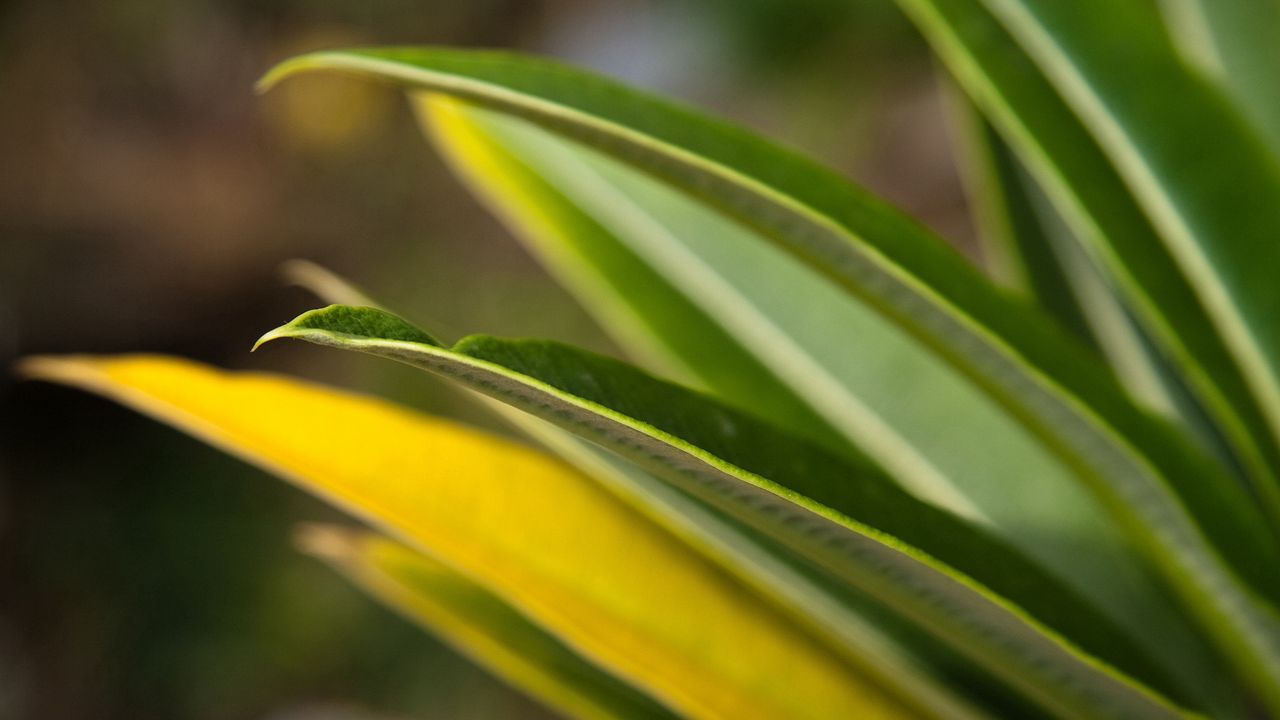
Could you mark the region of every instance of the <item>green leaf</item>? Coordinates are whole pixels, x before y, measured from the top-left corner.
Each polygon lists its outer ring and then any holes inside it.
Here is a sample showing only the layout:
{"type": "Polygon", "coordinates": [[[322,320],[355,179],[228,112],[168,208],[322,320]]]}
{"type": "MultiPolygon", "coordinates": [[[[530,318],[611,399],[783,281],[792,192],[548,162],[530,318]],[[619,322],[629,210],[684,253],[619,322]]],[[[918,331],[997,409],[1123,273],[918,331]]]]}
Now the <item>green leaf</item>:
{"type": "Polygon", "coordinates": [[[595,665],[488,590],[441,563],[392,540],[373,534],[326,526],[310,526],[298,535],[299,547],[324,560],[360,588],[439,637],[455,649],[537,699],[573,718],[675,718],[670,711],[595,665]]]}
{"type": "Polygon", "coordinates": [[[1280,704],[1280,655],[1267,610],[1259,606],[1250,589],[1271,599],[1280,598],[1280,563],[1275,542],[1249,498],[1207,456],[1197,452],[1169,426],[1135,408],[1104,366],[1035,312],[1000,293],[961,256],[913,222],[823,168],[734,128],[559,64],[499,53],[420,49],[387,49],[315,53],[283,63],[264,79],[263,87],[302,70],[333,69],[387,78],[417,89],[438,91],[519,116],[600,149],[693,194],[739,218],[916,336],[994,397],[1069,464],[1204,621],[1224,649],[1280,704]]]}
{"type": "Polygon", "coordinates": [[[472,336],[447,349],[431,344],[390,340],[364,333],[365,327],[403,324],[396,336],[413,335],[413,326],[380,309],[335,306],[309,313],[265,335],[260,343],[280,338],[294,338],[394,359],[450,377],[463,385],[520,408],[603,445],[830,569],[864,592],[900,612],[1056,712],[1172,712],[1139,685],[1085,658],[1059,635],[1154,686],[1180,694],[1120,630],[1025,558],[947,513],[914,499],[868,463],[858,465],[787,435],[703,396],[654,378],[621,363],[553,343],[472,336]]]}
{"type": "MultiPolygon", "coordinates": [[[[914,698],[893,695],[719,566],[570,466],[521,445],[373,399],[266,374],[223,372],[178,359],[150,356],[31,358],[22,367],[29,375],[97,392],[173,425],[275,473],[373,525],[375,529],[441,561],[480,585],[582,654],[658,699],[679,715],[703,718],[755,715],[774,718],[842,716],[903,719],[925,710],[914,698]]],[[[389,318],[368,317],[363,327],[391,328],[389,318]]],[[[410,327],[392,331],[414,336],[410,327]]]]}
{"type": "MultiPolygon", "coordinates": [[[[933,388],[933,376],[948,372],[884,322],[818,276],[741,227],[625,167],[522,122],[433,96],[420,102],[437,141],[477,192],[563,275],[592,278],[571,282],[587,308],[601,308],[602,325],[642,358],[665,352],[687,369],[683,374],[730,403],[839,451],[858,444],[918,494],[964,515],[982,516],[951,477],[985,475],[990,467],[964,468],[971,444],[938,430],[946,411],[911,407],[892,378],[910,377],[912,382],[933,388]],[[641,333],[619,319],[618,305],[645,326],[641,333]],[[920,447],[930,439],[946,446],[920,447]],[[863,358],[855,355],[861,347],[871,348],[863,358]]],[[[927,393],[932,403],[957,393],[949,388],[927,393]]],[[[974,396],[970,391],[949,406],[967,406],[974,396]]]]}
{"type": "Polygon", "coordinates": [[[1280,400],[1266,339],[1254,328],[1280,301],[1263,269],[1271,264],[1256,251],[1273,245],[1260,239],[1280,230],[1280,211],[1273,199],[1280,188],[1280,171],[1254,133],[1211,87],[1189,74],[1165,38],[1159,16],[1144,3],[1095,3],[1066,12],[1002,0],[902,0],[962,84],[1018,150],[1080,237],[1115,277],[1150,334],[1184,373],[1183,379],[1223,432],[1247,470],[1275,529],[1280,526],[1280,457],[1275,440],[1280,400]],[[1198,150],[1205,134],[1230,139],[1209,153],[1198,150]]]}
{"type": "Polygon", "coordinates": [[[959,166],[965,171],[964,181],[977,226],[984,265],[997,282],[1031,298],[1062,325],[1096,348],[1097,341],[1069,278],[1035,209],[1027,187],[1023,183],[1018,162],[990,124],[953,89],[945,93],[961,151],[959,166]]]}
{"type": "Polygon", "coordinates": [[[974,698],[976,686],[985,688],[980,701],[984,708],[1025,707],[1011,692],[963,658],[867,596],[762,533],[602,447],[545,420],[484,395],[477,395],[504,419],[616,493],[646,515],[789,612],[800,623],[811,628],[855,664],[890,687],[899,688],[929,712],[943,718],[976,718],[989,717],[960,696],[974,698]]]}
{"type": "Polygon", "coordinates": [[[1057,573],[1121,624],[1132,627],[1153,656],[1178,658],[1181,677],[1192,686],[1214,677],[1187,620],[1112,524],[1067,468],[966,380],[883,318],[744,227],[621,164],[523,122],[435,96],[418,100],[435,139],[479,195],[578,291],[585,308],[598,310],[603,325],[641,358],[668,353],[692,375],[724,401],[843,453],[857,445],[914,494],[968,517],[987,519],[994,531],[1057,573]]]}
{"type": "MultiPolygon", "coordinates": [[[[500,142],[520,129],[502,126],[501,118],[436,97],[420,96],[416,104],[441,148],[476,193],[522,238],[564,285],[586,300],[582,305],[633,354],[672,375],[709,387],[728,402],[745,403],[782,425],[838,449],[848,443],[764,364],[747,351],[720,319],[689,297],[635,251],[617,239],[609,227],[566,197],[563,188],[551,184],[532,167],[533,157],[519,158],[500,142]]],[[[546,158],[550,164],[567,159],[566,172],[583,167],[580,159],[562,156],[546,158]]],[[[543,149],[569,151],[560,143],[543,149]]],[[[531,152],[539,147],[525,142],[531,152]]]]}
{"type": "MultiPolygon", "coordinates": [[[[974,672],[963,661],[867,598],[758,532],[606,450],[541,419],[479,393],[471,394],[498,415],[615,493],[652,520],[791,613],[795,620],[810,627],[851,661],[885,684],[914,699],[928,714],[949,718],[984,717],[956,694],[971,695],[977,682],[989,686],[984,702],[1017,703],[1008,693],[997,691],[996,684],[974,672]],[[935,672],[929,673],[921,662],[927,662],[935,672]]],[[[382,307],[339,276],[314,264],[294,260],[285,267],[288,276],[327,302],[339,303],[356,296],[364,306],[382,307]]]]}
{"type": "Polygon", "coordinates": [[[986,264],[997,281],[1032,299],[1068,329],[1102,353],[1135,398],[1162,414],[1178,417],[1176,406],[1185,396],[1164,379],[1162,363],[1132,319],[1132,314],[1114,288],[1114,283],[1090,259],[1004,141],[987,119],[981,117],[967,100],[950,91],[950,102],[958,129],[967,191],[974,209],[986,264]]]}
{"type": "Polygon", "coordinates": [[[1280,74],[1280,44],[1276,40],[1280,35],[1280,4],[1273,0],[1164,0],[1162,4],[1185,55],[1233,92],[1235,101],[1248,113],[1255,124],[1267,136],[1275,153],[1280,154],[1280,83],[1276,79],[1280,74]]]}
{"type": "MultiPolygon", "coordinates": [[[[1210,88],[1187,73],[1160,35],[1160,22],[1140,3],[1045,4],[968,0],[901,0],[962,85],[1020,154],[1077,233],[1110,270],[1148,331],[1185,374],[1184,380],[1242,460],[1272,522],[1280,515],[1273,422],[1277,409],[1267,338],[1257,334],[1256,323],[1266,317],[1272,283],[1259,277],[1272,263],[1248,248],[1274,253],[1276,245],[1251,234],[1272,224],[1275,173],[1256,137],[1210,88]],[[1215,138],[1215,152],[1199,152],[1206,135],[1215,138]],[[1220,248],[1209,255],[1199,255],[1208,241],[1220,248]],[[1222,283],[1231,285],[1236,298],[1223,294],[1222,283]],[[1237,269],[1246,253],[1251,270],[1237,269]],[[1100,89],[1109,97],[1105,103],[1092,91],[1100,89]],[[1107,75],[1101,89],[1089,84],[1107,75]],[[1076,61],[1089,63],[1084,77],[1076,61]],[[1234,195],[1214,208],[1223,193],[1234,195]],[[1220,136],[1229,147],[1218,153],[1220,136]]],[[[1229,608],[1210,610],[1202,600],[1194,600],[1242,670],[1280,708],[1280,665],[1270,620],[1257,620],[1230,632],[1229,608]]],[[[1271,554],[1276,544],[1273,531],[1252,540],[1253,551],[1271,554]]],[[[1266,581],[1258,590],[1275,602],[1274,581],[1266,581]]],[[[1228,483],[1222,478],[1200,484],[1228,483]]],[[[1200,513],[1194,500],[1186,507],[1200,513]]]]}

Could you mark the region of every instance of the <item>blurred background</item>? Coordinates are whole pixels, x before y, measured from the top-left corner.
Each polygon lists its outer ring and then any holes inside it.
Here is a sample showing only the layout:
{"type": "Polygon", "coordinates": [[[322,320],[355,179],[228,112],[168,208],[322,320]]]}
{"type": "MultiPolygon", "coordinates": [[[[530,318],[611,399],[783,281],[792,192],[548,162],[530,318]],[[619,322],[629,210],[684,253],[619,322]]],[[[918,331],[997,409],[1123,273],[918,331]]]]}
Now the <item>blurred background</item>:
{"type": "Polygon", "coordinates": [[[705,0],[698,2],[547,0],[114,0],[8,0],[0,5],[0,362],[0,584],[0,718],[366,718],[541,717],[545,712],[354,590],[289,544],[295,522],[336,516],[288,485],[105,401],[48,385],[14,382],[7,369],[17,357],[33,353],[166,351],[225,367],[271,369],[365,390],[493,428],[496,421],[423,375],[355,355],[286,344],[249,356],[257,335],[316,304],[306,293],[281,283],[278,266],[292,257],[318,260],[447,339],[473,332],[555,338],[614,353],[600,331],[449,175],[419,135],[401,98],[388,88],[338,77],[303,77],[258,98],[253,80],[280,58],[312,49],[371,44],[442,44],[509,48],[555,56],[711,109],[812,154],[917,215],[966,249],[971,237],[933,68],[920,41],[888,0],[705,0]]]}

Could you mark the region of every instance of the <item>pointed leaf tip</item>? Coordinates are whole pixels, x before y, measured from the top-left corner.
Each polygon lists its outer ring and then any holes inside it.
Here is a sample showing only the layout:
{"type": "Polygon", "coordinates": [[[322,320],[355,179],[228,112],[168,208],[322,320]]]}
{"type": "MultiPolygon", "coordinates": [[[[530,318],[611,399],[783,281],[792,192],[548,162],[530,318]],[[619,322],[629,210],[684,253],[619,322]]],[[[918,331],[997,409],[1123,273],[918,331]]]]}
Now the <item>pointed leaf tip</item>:
{"type": "Polygon", "coordinates": [[[285,60],[273,66],[254,83],[254,92],[260,95],[264,94],[276,86],[280,81],[302,69],[313,55],[307,54],[285,60]]]}
{"type": "Polygon", "coordinates": [[[339,305],[331,305],[324,308],[308,311],[291,321],[264,334],[254,345],[254,350],[266,343],[277,339],[306,337],[317,332],[340,336],[345,339],[373,339],[409,342],[441,347],[441,343],[429,334],[395,315],[374,307],[339,305]]]}

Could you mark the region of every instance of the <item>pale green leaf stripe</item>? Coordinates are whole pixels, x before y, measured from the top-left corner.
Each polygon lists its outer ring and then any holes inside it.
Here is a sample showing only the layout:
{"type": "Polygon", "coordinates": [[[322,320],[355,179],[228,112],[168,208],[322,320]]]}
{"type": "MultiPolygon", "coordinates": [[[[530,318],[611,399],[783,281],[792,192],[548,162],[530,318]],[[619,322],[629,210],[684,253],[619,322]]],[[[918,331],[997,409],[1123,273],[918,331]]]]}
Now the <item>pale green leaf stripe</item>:
{"type": "Polygon", "coordinates": [[[985,263],[997,281],[1027,295],[1073,332],[1103,353],[1133,396],[1164,415],[1176,416],[1175,402],[1146,341],[1140,336],[1120,298],[1069,232],[1032,182],[1016,157],[988,120],[980,116],[970,102],[952,89],[949,102],[958,136],[966,191],[974,210],[985,263]]]}
{"type": "MultiPolygon", "coordinates": [[[[1158,14],[1144,3],[1081,0],[1068,6],[1053,0],[983,0],[991,12],[1055,86],[1107,154],[1146,213],[1226,341],[1270,425],[1272,450],[1280,435],[1280,323],[1280,285],[1274,281],[1280,261],[1280,164],[1257,132],[1218,89],[1190,70],[1170,41],[1158,14]],[[1212,152],[1201,147],[1211,137],[1212,152]]],[[[1273,477],[1270,498],[1280,492],[1273,477]]]]}
{"type": "MultiPolygon", "coordinates": [[[[817,409],[829,423],[913,493],[970,517],[985,517],[993,531],[1059,576],[1134,634],[1153,657],[1168,658],[1182,683],[1198,689],[1217,675],[1206,670],[1216,664],[1191,622],[1106,515],[1066,467],[987,397],[934,355],[869,308],[745,228],[675,190],[595,152],[552,135],[523,121],[436,96],[421,103],[433,123],[433,134],[475,188],[555,264],[572,252],[576,262],[589,263],[603,277],[582,298],[588,308],[623,302],[648,318],[663,342],[679,346],[705,370],[701,382],[734,404],[779,424],[769,393],[756,393],[716,366],[726,354],[755,354],[775,375],[769,379],[817,409]],[[685,331],[687,316],[697,327],[702,307],[734,344],[685,331]]],[[[803,436],[813,428],[786,425],[803,436]]]]}
{"type": "MultiPolygon", "coordinates": [[[[904,653],[901,637],[887,635],[885,625],[896,618],[868,606],[867,599],[829,577],[797,562],[794,554],[749,528],[604,449],[535,416],[476,392],[472,395],[513,425],[612,491],[629,504],[783,608],[877,682],[912,699],[926,715],[955,720],[985,716],[921,666],[919,660],[904,653]]],[[[285,267],[288,276],[327,302],[338,304],[357,296],[365,306],[382,307],[335,273],[311,263],[295,260],[285,267]]],[[[911,651],[924,656],[938,655],[937,644],[925,644],[917,634],[908,638],[911,651]]]]}
{"type": "Polygon", "coordinates": [[[914,621],[1058,714],[1161,715],[1175,712],[1148,690],[1083,654],[1018,608],[976,583],[985,582],[1025,606],[1031,603],[1050,625],[1069,627],[1070,637],[1153,683],[1169,687],[1163,676],[1114,627],[1022,558],[952,517],[911,498],[869,467],[841,471],[842,462],[814,447],[799,443],[710,400],[647,376],[619,363],[551,343],[503,341],[476,336],[444,350],[423,332],[382,310],[334,306],[309,313],[263,337],[262,342],[286,336],[382,356],[440,373],[604,445],[831,569],[861,590],[914,621]],[[724,459],[743,454],[761,475],[724,459]],[[698,437],[696,447],[679,438],[682,433],[698,437]],[[962,567],[969,578],[939,562],[962,567]],[[832,477],[858,479],[834,484],[832,477]]]}
{"type": "MultiPolygon", "coordinates": [[[[968,91],[1017,147],[1080,236],[1093,242],[1125,288],[1138,314],[1190,376],[1185,378],[1254,475],[1255,485],[1264,498],[1262,505],[1274,517],[1277,506],[1273,492],[1274,447],[1261,408],[1191,290],[1130,198],[1127,190],[1089,135],[1042,77],[1025,69],[1032,63],[975,0],[901,0],[968,91]]],[[[1213,568],[1214,561],[1191,544],[1160,558],[1166,570],[1244,672],[1280,706],[1280,651],[1265,618],[1243,597],[1231,598],[1221,594],[1232,582],[1213,568]]],[[[1264,553],[1268,559],[1252,561],[1255,568],[1276,568],[1274,533],[1255,526],[1255,538],[1236,547],[1242,555],[1264,553]]],[[[1252,524],[1254,512],[1240,508],[1210,510],[1194,499],[1184,505],[1195,512],[1203,527],[1241,517],[1252,524]],[[1217,522],[1208,516],[1220,512],[1217,522]]],[[[1176,468],[1165,467],[1165,473],[1187,497],[1199,486],[1233,484],[1229,478],[1179,478],[1176,468]]],[[[1275,602],[1276,580],[1254,577],[1254,588],[1275,602]]],[[[1165,552],[1160,545],[1181,544],[1184,527],[1152,545],[1158,556],[1165,552]]],[[[1141,445],[1139,426],[1118,429],[1141,445]]],[[[1235,571],[1246,576],[1250,569],[1237,558],[1235,571]]]]}
{"type": "MultiPolygon", "coordinates": [[[[988,120],[980,116],[970,102],[953,89],[948,98],[958,137],[965,183],[978,223],[979,237],[990,269],[999,281],[1031,296],[1061,322],[1099,348],[1134,397],[1162,415],[1178,419],[1179,425],[1196,436],[1204,447],[1230,463],[1233,456],[1229,440],[1223,437],[1166,358],[1160,357],[1122,297],[1116,283],[1082,245],[988,120]]],[[[1207,670],[1216,662],[1207,658],[1199,667],[1189,669],[1192,678],[1207,679],[1215,675],[1207,670]]],[[[1194,651],[1177,653],[1188,660],[1202,654],[1194,651]]]]}
{"type": "MultiPolygon", "coordinates": [[[[571,274],[596,273],[596,283],[580,292],[586,308],[625,304],[650,330],[624,346],[644,350],[656,345],[681,358],[695,374],[695,380],[729,403],[839,451],[852,445],[869,454],[915,494],[971,518],[984,518],[954,476],[981,476],[980,482],[1007,487],[1015,481],[992,465],[990,452],[975,453],[972,438],[957,438],[950,412],[963,412],[985,401],[949,370],[854,299],[736,223],[625,166],[523,122],[436,96],[422,101],[438,145],[453,158],[454,167],[554,266],[564,265],[565,250],[579,255],[571,274]],[[902,377],[929,397],[928,408],[912,407],[901,391],[902,377]]],[[[1008,457],[1020,459],[1039,450],[1017,440],[1017,427],[983,416],[975,409],[969,415],[975,436],[990,432],[1010,436],[1008,457]]],[[[1070,516],[1071,500],[1057,496],[1059,514],[1044,517],[1047,527],[1070,516]]],[[[1012,503],[1034,504],[1038,499],[1029,492],[1012,503]]],[[[1053,528],[1068,536],[1073,528],[1053,528]]]]}
{"type": "Polygon", "coordinates": [[[609,235],[608,229],[573,205],[557,189],[497,145],[493,139],[480,136],[470,111],[442,97],[418,96],[414,102],[451,165],[480,199],[521,238],[558,280],[585,301],[582,305],[631,353],[670,376],[711,389],[731,404],[747,402],[774,422],[837,449],[846,443],[802,400],[781,384],[777,376],[752,356],[713,317],[681,294],[666,278],[609,235]]]}
{"type": "Polygon", "coordinates": [[[947,92],[948,107],[956,135],[965,190],[972,208],[984,265],[997,282],[1029,297],[1085,342],[1097,348],[1098,342],[1072,289],[1066,272],[1062,266],[1020,180],[1017,161],[991,125],[953,88],[947,92]]]}
{"type": "Polygon", "coordinates": [[[1280,465],[1266,417],[1223,338],[1141,209],[1098,145],[1043,76],[1025,70],[1034,64],[976,0],[901,0],[968,92],[1014,145],[1078,237],[1114,280],[1150,335],[1177,364],[1184,382],[1218,425],[1264,499],[1263,510],[1269,513],[1274,527],[1280,527],[1280,496],[1276,496],[1276,472],[1280,465]]]}
{"type": "Polygon", "coordinates": [[[324,560],[355,585],[445,641],[456,650],[538,700],[575,718],[674,718],[678,717],[645,695],[596,666],[488,590],[445,565],[392,540],[369,533],[328,526],[306,526],[296,537],[301,549],[324,560]]]}
{"type": "Polygon", "coordinates": [[[1280,3],[1274,0],[1164,0],[1162,4],[1185,54],[1228,88],[1239,105],[1245,109],[1259,129],[1267,136],[1274,152],[1280,153],[1280,75],[1280,3]]]}
{"type": "Polygon", "coordinates": [[[1186,599],[1255,678],[1268,677],[1280,688],[1280,653],[1268,635],[1260,610],[1235,575],[1245,578],[1259,591],[1275,598],[1280,561],[1273,563],[1273,543],[1246,497],[1205,456],[1195,453],[1165,425],[1135,409],[1103,367],[1031,312],[996,292],[966,261],[922,229],[828,171],[733,128],[633,92],[598,77],[549,62],[485,52],[404,49],[317,53],[280,65],[262,84],[308,69],[338,69],[395,79],[419,88],[439,90],[524,117],[598,147],[705,198],[755,226],[838,283],[862,296],[937,350],[995,396],[1069,462],[1186,599]]]}

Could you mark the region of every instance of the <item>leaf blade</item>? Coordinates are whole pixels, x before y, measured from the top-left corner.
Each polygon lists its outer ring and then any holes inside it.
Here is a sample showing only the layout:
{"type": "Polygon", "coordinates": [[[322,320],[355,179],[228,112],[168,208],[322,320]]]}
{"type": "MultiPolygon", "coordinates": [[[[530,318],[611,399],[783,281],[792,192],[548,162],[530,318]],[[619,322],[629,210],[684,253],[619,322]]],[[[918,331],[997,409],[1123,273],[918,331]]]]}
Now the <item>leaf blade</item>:
{"type": "MultiPolygon", "coordinates": [[[[976,682],[991,686],[982,704],[1019,702],[982,675],[968,675],[956,680],[959,659],[870,601],[774,542],[606,450],[547,421],[479,393],[471,394],[503,419],[609,489],[637,509],[792,614],[793,618],[831,641],[832,646],[860,668],[917,701],[931,715],[954,719],[987,717],[963,698],[976,682]],[[928,669],[945,665],[948,674],[945,682],[928,669]]],[[[346,281],[325,269],[300,279],[303,285],[327,303],[342,304],[349,297],[361,297],[357,304],[383,309],[383,305],[363,296],[346,281]]]]}
{"type": "Polygon", "coordinates": [[[688,361],[697,381],[726,402],[840,452],[865,453],[913,494],[970,518],[978,518],[1129,628],[1153,657],[1177,658],[1179,678],[1193,688],[1205,684],[1211,654],[1183,612],[1169,601],[1167,588],[1152,581],[1149,569],[1064,466],[961,377],[878,316],[747,229],[589,149],[572,145],[522,121],[435,96],[414,99],[438,146],[467,184],[554,270],[560,266],[588,311],[619,303],[648,324],[642,337],[611,326],[615,313],[600,312],[602,324],[643,359],[654,343],[688,361]],[[782,396],[811,410],[807,417],[777,410],[782,396]],[[743,378],[738,359],[758,358],[760,371],[743,378]],[[589,283],[571,281],[585,273],[594,274],[589,283]]]}
{"type": "Polygon", "coordinates": [[[1215,635],[1267,692],[1280,685],[1280,647],[1269,638],[1269,618],[1253,594],[1280,598],[1280,561],[1257,562],[1258,551],[1277,555],[1255,507],[1210,459],[1188,446],[1178,434],[1133,406],[1104,367],[1035,314],[1004,297],[952,250],[912,222],[830,172],[737,129],[558,64],[502,54],[424,49],[386,49],[319,53],[287,61],[267,74],[262,87],[303,70],[330,69],[381,77],[419,89],[442,92],[524,118],[598,148],[686,190],[746,222],[922,340],[1008,409],[1069,463],[1215,635]]]}
{"type": "Polygon", "coordinates": [[[609,448],[824,565],[885,604],[903,612],[1025,692],[1063,713],[1097,711],[1093,703],[1143,706],[1141,712],[1164,713],[1148,690],[1078,657],[1061,639],[982,587],[925,554],[959,566],[1019,599],[1070,625],[1072,636],[1149,679],[1161,676],[1117,630],[1063,588],[1048,589],[1054,583],[1031,564],[946,514],[911,498],[869,466],[858,468],[857,482],[848,482],[848,467],[830,455],[787,439],[748,417],[609,360],[554,344],[473,336],[450,348],[386,340],[358,334],[371,324],[359,316],[378,310],[334,306],[302,315],[292,323],[267,333],[260,342],[291,338],[378,355],[430,370],[539,416],[609,448]],[[887,567],[914,580],[906,584],[879,574],[887,567]],[[680,439],[690,432],[700,439],[695,445],[680,439]],[[926,603],[912,587],[928,587],[926,603]],[[736,456],[749,470],[723,458],[736,456]],[[995,627],[1019,626],[1011,635],[995,627]],[[847,481],[833,483],[834,472],[847,481]],[[983,627],[975,636],[967,627],[983,627]],[[947,608],[941,616],[932,605],[947,608]]]}
{"type": "Polygon", "coordinates": [[[376,400],[265,374],[225,373],[173,358],[127,356],[117,359],[43,358],[26,361],[27,374],[100,393],[181,429],[288,479],[407,543],[443,559],[588,655],[684,714],[701,717],[747,712],[782,717],[815,714],[812,697],[843,712],[889,718],[909,717],[907,706],[869,683],[787,619],[671,535],[655,527],[583,475],[538,452],[376,400]],[[790,687],[757,683],[763,662],[790,687]],[[430,479],[423,484],[403,481],[406,469],[427,470],[430,479]]]}
{"type": "Polygon", "coordinates": [[[390,539],[374,534],[326,526],[304,528],[295,541],[304,551],[324,561],[360,589],[447,642],[454,649],[544,703],[573,717],[596,718],[675,718],[672,712],[595,666],[492,593],[451,568],[390,539]]]}

